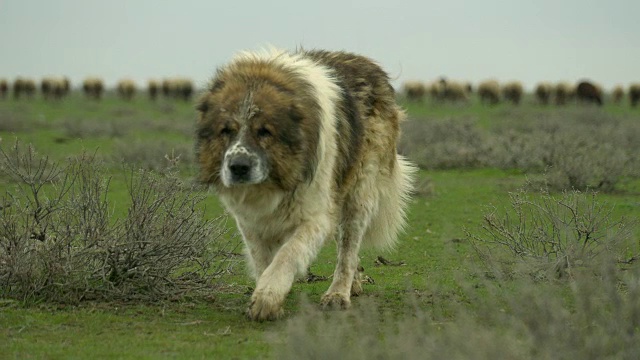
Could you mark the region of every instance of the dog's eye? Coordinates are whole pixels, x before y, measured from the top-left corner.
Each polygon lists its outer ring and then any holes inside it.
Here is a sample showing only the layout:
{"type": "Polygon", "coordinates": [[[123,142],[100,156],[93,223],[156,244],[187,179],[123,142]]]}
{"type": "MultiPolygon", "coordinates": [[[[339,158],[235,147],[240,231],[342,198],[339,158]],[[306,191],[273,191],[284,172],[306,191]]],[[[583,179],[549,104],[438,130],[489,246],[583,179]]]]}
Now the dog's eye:
{"type": "Polygon", "coordinates": [[[264,138],[269,137],[272,135],[270,131],[265,127],[260,127],[257,132],[257,136],[260,138],[264,138]]]}
{"type": "Polygon", "coordinates": [[[233,130],[231,128],[225,127],[224,128],[220,130],[220,135],[223,136],[229,136],[233,134],[233,130]]]}
{"type": "Polygon", "coordinates": [[[198,130],[197,135],[199,139],[208,139],[212,137],[213,135],[214,134],[212,129],[208,128],[203,128],[198,130]]]}

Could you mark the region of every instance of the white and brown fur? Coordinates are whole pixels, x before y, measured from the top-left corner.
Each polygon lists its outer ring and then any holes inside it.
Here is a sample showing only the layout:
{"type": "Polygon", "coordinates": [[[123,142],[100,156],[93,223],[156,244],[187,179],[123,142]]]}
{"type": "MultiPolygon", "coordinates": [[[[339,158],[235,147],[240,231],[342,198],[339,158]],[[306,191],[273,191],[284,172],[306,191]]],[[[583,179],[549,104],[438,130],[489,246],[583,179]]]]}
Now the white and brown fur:
{"type": "Polygon", "coordinates": [[[197,155],[201,171],[201,180],[212,185],[224,205],[234,217],[243,236],[248,262],[257,282],[248,311],[249,317],[255,320],[274,320],[283,314],[282,305],[297,275],[304,274],[326,239],[335,239],[338,247],[338,259],[332,283],[320,301],[324,308],[348,308],[351,296],[362,292],[357,270],[359,250],[362,244],[386,248],[392,247],[405,222],[405,211],[411,187],[414,168],[395,151],[404,114],[395,101],[395,95],[386,73],[368,58],[344,52],[306,51],[287,51],[241,52],[227,65],[220,68],[198,104],[197,155]]]}

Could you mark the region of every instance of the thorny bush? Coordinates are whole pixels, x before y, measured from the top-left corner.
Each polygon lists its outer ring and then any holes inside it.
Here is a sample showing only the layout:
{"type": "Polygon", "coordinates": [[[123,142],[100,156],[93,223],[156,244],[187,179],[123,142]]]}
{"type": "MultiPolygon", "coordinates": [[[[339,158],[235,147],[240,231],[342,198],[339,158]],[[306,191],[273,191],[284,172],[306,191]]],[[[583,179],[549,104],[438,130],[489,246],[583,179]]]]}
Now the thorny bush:
{"type": "Polygon", "coordinates": [[[62,165],[40,156],[30,147],[23,148],[17,143],[9,150],[0,149],[0,171],[13,181],[0,198],[0,296],[32,301],[75,302],[87,299],[110,300],[137,300],[151,301],[176,298],[185,294],[214,293],[216,282],[225,272],[225,261],[236,241],[225,236],[224,217],[205,219],[200,205],[204,196],[191,188],[174,174],[159,175],[151,172],[130,170],[126,177],[130,204],[124,218],[115,217],[108,197],[111,179],[92,156],[84,155],[70,159],[62,165]]]}

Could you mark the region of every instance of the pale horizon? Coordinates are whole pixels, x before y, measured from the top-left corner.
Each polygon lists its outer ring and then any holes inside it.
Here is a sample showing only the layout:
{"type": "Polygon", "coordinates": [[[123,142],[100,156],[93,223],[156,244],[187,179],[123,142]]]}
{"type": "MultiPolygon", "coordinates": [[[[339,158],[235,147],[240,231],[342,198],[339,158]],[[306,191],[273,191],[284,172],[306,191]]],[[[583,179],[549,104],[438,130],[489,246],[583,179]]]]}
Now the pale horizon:
{"type": "Polygon", "coordinates": [[[303,2],[290,0],[269,2],[240,1],[223,3],[200,0],[161,2],[146,0],[83,1],[79,0],[42,1],[30,0],[1,0],[0,5],[0,40],[3,50],[0,59],[0,78],[11,80],[23,76],[39,80],[45,76],[68,76],[76,88],[85,77],[100,76],[110,88],[121,78],[131,78],[140,86],[146,86],[147,80],[178,76],[189,77],[199,87],[204,87],[217,68],[242,50],[258,50],[269,45],[292,50],[298,47],[350,51],[370,57],[382,65],[392,78],[396,87],[409,80],[431,81],[440,77],[477,83],[490,78],[503,82],[513,80],[521,81],[529,91],[539,81],[576,81],[586,78],[601,84],[605,89],[640,81],[638,62],[640,54],[637,37],[640,32],[640,2],[624,0],[605,2],[571,0],[526,2],[487,0],[480,2],[467,0],[449,1],[343,1],[303,2]]]}

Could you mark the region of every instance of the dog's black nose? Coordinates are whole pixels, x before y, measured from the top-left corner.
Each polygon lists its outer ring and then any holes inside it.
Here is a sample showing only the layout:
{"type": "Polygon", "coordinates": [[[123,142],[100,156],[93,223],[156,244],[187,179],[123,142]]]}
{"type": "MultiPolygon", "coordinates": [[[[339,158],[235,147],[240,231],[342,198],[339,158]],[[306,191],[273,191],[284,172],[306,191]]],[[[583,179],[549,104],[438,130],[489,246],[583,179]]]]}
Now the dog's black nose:
{"type": "Polygon", "coordinates": [[[234,178],[239,180],[246,179],[251,169],[252,164],[250,158],[245,156],[236,156],[230,161],[229,165],[229,169],[234,178]]]}

